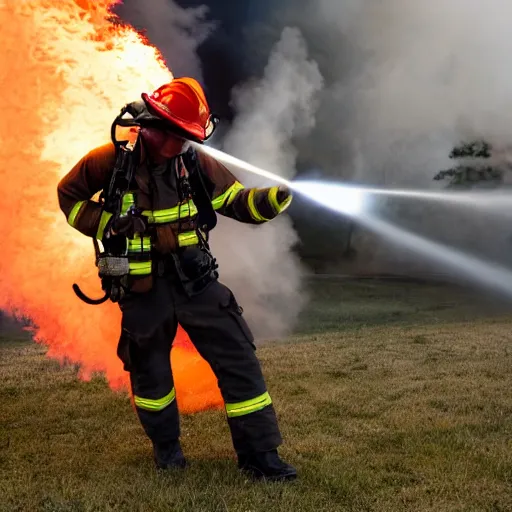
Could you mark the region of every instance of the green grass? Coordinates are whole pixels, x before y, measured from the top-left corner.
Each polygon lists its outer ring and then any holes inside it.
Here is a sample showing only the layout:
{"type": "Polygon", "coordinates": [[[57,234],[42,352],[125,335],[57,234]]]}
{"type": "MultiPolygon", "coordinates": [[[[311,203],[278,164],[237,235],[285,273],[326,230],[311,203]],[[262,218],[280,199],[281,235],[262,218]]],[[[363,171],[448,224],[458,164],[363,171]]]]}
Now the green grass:
{"type": "Polygon", "coordinates": [[[312,302],[302,314],[298,332],[305,333],[352,330],[367,326],[389,325],[441,324],[446,322],[469,321],[477,317],[490,317],[509,312],[511,305],[495,297],[490,297],[478,292],[456,287],[433,283],[423,284],[393,280],[383,280],[371,279],[351,280],[331,278],[324,278],[311,281],[312,302]]]}
{"type": "Polygon", "coordinates": [[[317,285],[309,314],[297,334],[282,342],[264,344],[258,351],[286,441],[281,453],[300,470],[300,479],[294,484],[252,484],[237,472],[224,415],[217,410],[182,418],[183,446],[191,465],[187,472],[161,475],[154,471],[149,443],[136,420],[127,396],[112,393],[101,377],[86,383],[76,380],[76,367],[62,367],[44,357],[44,349],[22,338],[0,341],[0,511],[195,511],[271,512],[354,511],[396,512],[405,511],[512,511],[512,347],[510,343],[512,317],[496,316],[497,306],[482,310],[483,299],[463,291],[441,287],[372,282],[343,282],[317,285]]]}

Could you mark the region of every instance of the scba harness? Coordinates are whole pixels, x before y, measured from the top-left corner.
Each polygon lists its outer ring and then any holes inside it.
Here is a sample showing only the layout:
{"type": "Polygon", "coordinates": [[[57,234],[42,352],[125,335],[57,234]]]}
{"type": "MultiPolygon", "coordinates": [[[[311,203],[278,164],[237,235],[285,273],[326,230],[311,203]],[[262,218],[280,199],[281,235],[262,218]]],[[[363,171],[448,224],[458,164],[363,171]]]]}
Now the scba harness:
{"type": "MultiPolygon", "coordinates": [[[[93,238],[96,258],[96,264],[104,293],[103,297],[96,299],[86,296],[77,284],[73,284],[73,290],[80,299],[88,304],[98,305],[107,301],[118,302],[124,297],[129,287],[130,264],[129,253],[130,240],[122,235],[112,235],[110,227],[115,220],[128,216],[142,217],[141,210],[134,205],[125,208],[124,199],[132,184],[135,172],[141,158],[141,143],[138,133],[141,127],[150,125],[157,126],[161,125],[161,121],[150,114],[143,101],[137,101],[125,106],[113,123],[111,129],[111,138],[115,148],[115,163],[111,179],[100,195],[100,202],[102,206],[102,215],[99,229],[105,234],[101,237],[101,248],[99,239],[93,238]],[[120,140],[118,133],[120,128],[130,133],[126,140],[120,140]]],[[[166,262],[165,271],[169,271],[169,262],[172,267],[171,271],[178,277],[186,294],[190,296],[201,292],[211,282],[218,278],[217,263],[210,250],[208,243],[208,233],[216,226],[217,218],[194,148],[190,148],[181,156],[186,172],[180,174],[177,184],[180,200],[191,197],[197,209],[197,217],[198,227],[195,231],[199,243],[197,247],[187,247],[175,254],[170,255],[166,262]]],[[[145,238],[139,238],[141,250],[151,251],[150,241],[146,247],[145,238]]],[[[155,261],[157,274],[162,274],[163,261],[155,261]]]]}

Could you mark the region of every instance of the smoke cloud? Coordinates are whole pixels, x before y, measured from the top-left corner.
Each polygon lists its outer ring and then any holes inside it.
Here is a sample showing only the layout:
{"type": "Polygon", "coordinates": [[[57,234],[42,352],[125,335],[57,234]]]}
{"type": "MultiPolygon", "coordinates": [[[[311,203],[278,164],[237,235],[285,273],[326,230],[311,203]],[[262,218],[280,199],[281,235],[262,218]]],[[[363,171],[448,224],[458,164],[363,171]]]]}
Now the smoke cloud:
{"type": "MultiPolygon", "coordinates": [[[[308,165],[307,170],[318,169],[322,176],[367,184],[421,188],[441,187],[446,184],[432,181],[438,170],[454,166],[448,156],[454,144],[483,137],[494,146],[499,165],[509,169],[512,134],[512,81],[510,24],[512,5],[504,0],[447,1],[413,2],[406,0],[391,0],[384,2],[373,0],[302,0],[299,5],[288,1],[274,19],[274,27],[292,23],[301,28],[326,82],[317,114],[317,123],[310,137],[301,142],[299,158],[308,165]]],[[[381,214],[393,221],[437,239],[492,258],[510,262],[510,243],[509,220],[501,222],[471,212],[445,207],[432,207],[425,203],[394,200],[380,203],[381,214]]],[[[407,261],[411,267],[410,257],[360,230],[354,241],[359,253],[358,270],[393,270],[407,261]]],[[[256,38],[265,32],[255,31],[256,38]]]]}
{"type": "Polygon", "coordinates": [[[153,0],[149,2],[141,2],[137,0],[125,0],[114,9],[120,17],[149,38],[152,44],[157,47],[175,76],[192,76],[201,81],[202,76],[201,64],[197,52],[198,47],[206,40],[216,25],[212,22],[207,20],[208,10],[207,5],[185,9],[170,0],[153,0]]]}
{"type": "MultiPolygon", "coordinates": [[[[365,58],[359,71],[333,85],[333,91],[355,105],[344,135],[351,143],[353,180],[391,186],[435,187],[432,176],[439,170],[454,165],[448,158],[451,148],[462,140],[487,139],[499,152],[505,166],[512,133],[512,73],[508,65],[512,44],[509,35],[512,8],[509,3],[499,0],[489,1],[411,2],[396,0],[383,4],[369,1],[347,14],[340,4],[323,0],[320,4],[320,15],[325,19],[346,19],[338,27],[365,58]]],[[[388,203],[387,210],[394,219],[438,239],[499,260],[511,260],[503,248],[510,245],[510,233],[504,224],[467,211],[416,205],[409,202],[397,206],[388,203]]],[[[387,261],[396,261],[399,255],[395,251],[387,261]]]]}
{"type": "MultiPolygon", "coordinates": [[[[432,180],[437,171],[453,166],[449,154],[454,144],[483,137],[494,145],[494,164],[506,169],[506,180],[510,181],[510,150],[512,74],[509,70],[509,57],[512,44],[509,34],[510,4],[504,0],[410,2],[406,0],[391,0],[384,3],[374,0],[291,0],[276,3],[249,0],[245,3],[258,10],[258,18],[250,19],[241,8],[235,14],[222,11],[217,2],[211,2],[214,13],[233,22],[233,16],[238,16],[241,27],[236,33],[212,32],[207,42],[224,41],[231,36],[232,56],[231,60],[236,67],[237,47],[246,47],[247,58],[237,66],[247,74],[247,62],[253,63],[253,75],[286,26],[298,27],[303,35],[312,62],[316,62],[326,84],[318,92],[318,109],[310,113],[318,120],[305,137],[296,132],[290,139],[286,127],[261,128],[272,121],[275,104],[270,108],[271,115],[257,104],[273,104],[256,85],[245,87],[251,92],[247,97],[239,90],[233,96],[233,105],[239,116],[226,144],[227,149],[251,161],[281,172],[291,160],[304,172],[311,176],[393,187],[438,188],[446,185],[432,180]],[[282,144],[284,151],[275,160],[271,147],[282,144]],[[257,127],[245,138],[245,125],[257,127]]],[[[436,239],[507,263],[510,243],[509,221],[490,220],[475,212],[396,199],[379,203],[379,211],[385,218],[436,239]]],[[[399,266],[424,268],[424,263],[357,228],[352,241],[359,255],[350,265],[344,262],[342,271],[392,271],[399,266]]],[[[330,221],[323,227],[323,239],[332,239],[336,249],[330,253],[342,252],[345,242],[341,223],[330,221]]],[[[301,227],[313,224],[295,209],[301,227]]],[[[291,91],[284,86],[280,98],[287,98],[291,91]]],[[[311,234],[306,242],[315,245],[315,235],[311,234]]]]}
{"type": "Polygon", "coordinates": [[[511,133],[512,74],[507,65],[512,45],[508,35],[511,24],[507,21],[512,9],[507,2],[500,0],[466,2],[459,0],[422,3],[393,0],[385,3],[370,1],[359,3],[320,0],[318,14],[321,20],[340,20],[336,28],[344,35],[362,58],[358,71],[349,73],[331,87],[341,100],[333,103],[351,102],[354,106],[342,136],[348,138],[353,150],[355,178],[366,181],[384,182],[388,185],[428,185],[433,172],[449,163],[447,159],[451,147],[461,140],[482,137],[491,139],[496,146],[509,145],[511,133]]]}
{"type": "MultiPolygon", "coordinates": [[[[231,130],[224,140],[224,148],[227,152],[290,179],[295,174],[297,151],[292,142],[295,137],[306,136],[314,126],[317,95],[323,85],[323,80],[316,64],[309,59],[305,42],[297,29],[286,28],[272,52],[262,78],[245,84],[234,91],[233,100],[235,109],[238,113],[231,130]]],[[[224,277],[237,293],[242,303],[246,305],[249,320],[256,334],[262,336],[274,336],[282,334],[292,325],[304,303],[305,296],[301,286],[302,269],[292,250],[297,238],[289,218],[279,218],[266,225],[255,227],[245,226],[222,218],[212,245],[218,255],[224,277]]],[[[239,174],[239,179],[248,186],[267,186],[276,184],[262,182],[260,178],[239,174]]]]}

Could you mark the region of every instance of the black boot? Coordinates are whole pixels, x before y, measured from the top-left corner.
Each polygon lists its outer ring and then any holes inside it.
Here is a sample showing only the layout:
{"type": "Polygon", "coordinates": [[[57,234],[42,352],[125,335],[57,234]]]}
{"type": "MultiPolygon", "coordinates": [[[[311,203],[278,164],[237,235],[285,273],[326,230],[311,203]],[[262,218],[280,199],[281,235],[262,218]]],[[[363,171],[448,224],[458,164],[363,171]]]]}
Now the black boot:
{"type": "Polygon", "coordinates": [[[297,472],[295,468],[282,460],[275,449],[270,451],[250,453],[251,454],[238,454],[238,468],[248,473],[255,479],[262,479],[270,481],[295,480],[297,476],[297,472]]]}
{"type": "Polygon", "coordinates": [[[179,441],[170,441],[170,442],[154,444],[153,446],[154,450],[154,458],[157,468],[165,470],[170,469],[182,469],[186,467],[186,460],[181,448],[179,441]]]}

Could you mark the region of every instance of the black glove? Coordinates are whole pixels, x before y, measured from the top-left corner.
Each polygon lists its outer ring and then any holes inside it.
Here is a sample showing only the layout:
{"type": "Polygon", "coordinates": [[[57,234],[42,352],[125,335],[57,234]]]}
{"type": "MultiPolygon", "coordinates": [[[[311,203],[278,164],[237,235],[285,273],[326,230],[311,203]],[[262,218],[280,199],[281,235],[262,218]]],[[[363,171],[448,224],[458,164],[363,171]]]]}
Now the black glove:
{"type": "Polygon", "coordinates": [[[279,187],[277,194],[277,200],[280,205],[287,199],[292,196],[292,192],[289,187],[283,185],[279,187]]]}
{"type": "Polygon", "coordinates": [[[127,216],[118,217],[113,219],[110,226],[110,231],[112,235],[121,235],[127,237],[125,238],[133,239],[136,233],[141,235],[146,231],[147,227],[146,221],[143,217],[132,215],[125,215],[127,216]]]}

